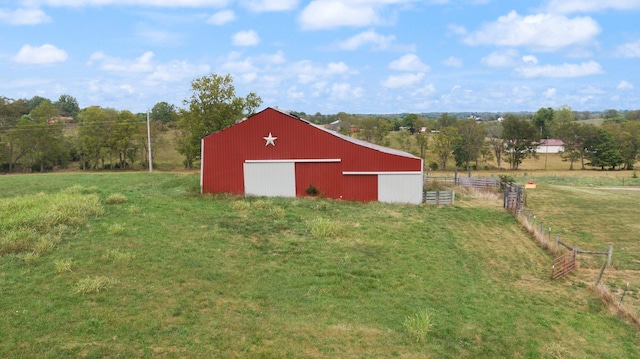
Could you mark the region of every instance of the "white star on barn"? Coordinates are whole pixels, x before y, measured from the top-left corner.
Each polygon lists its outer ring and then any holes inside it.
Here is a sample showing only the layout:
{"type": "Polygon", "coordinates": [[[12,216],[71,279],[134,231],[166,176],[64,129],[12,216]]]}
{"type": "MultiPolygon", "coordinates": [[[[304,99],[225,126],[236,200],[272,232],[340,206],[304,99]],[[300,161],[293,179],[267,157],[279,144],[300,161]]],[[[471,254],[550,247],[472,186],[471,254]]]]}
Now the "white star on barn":
{"type": "Polygon", "coordinates": [[[277,138],[278,137],[273,137],[271,131],[268,136],[269,137],[263,137],[264,140],[266,140],[266,142],[265,146],[268,146],[270,144],[275,147],[275,141],[277,138]]]}

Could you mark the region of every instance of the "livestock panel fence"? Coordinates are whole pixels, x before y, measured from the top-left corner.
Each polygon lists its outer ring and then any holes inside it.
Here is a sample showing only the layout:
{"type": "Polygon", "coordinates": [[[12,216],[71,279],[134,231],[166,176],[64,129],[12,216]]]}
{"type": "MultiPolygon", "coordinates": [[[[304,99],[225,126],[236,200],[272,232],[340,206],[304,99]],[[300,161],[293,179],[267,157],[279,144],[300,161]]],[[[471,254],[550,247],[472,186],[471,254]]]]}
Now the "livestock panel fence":
{"type": "Polygon", "coordinates": [[[423,202],[428,204],[443,205],[453,205],[455,202],[455,191],[423,191],[423,202]]]}
{"type": "Polygon", "coordinates": [[[470,188],[475,189],[489,189],[496,188],[500,187],[500,180],[498,179],[487,177],[459,177],[456,172],[456,176],[424,176],[424,183],[427,184],[436,182],[438,183],[454,185],[462,187],[470,188]]]}

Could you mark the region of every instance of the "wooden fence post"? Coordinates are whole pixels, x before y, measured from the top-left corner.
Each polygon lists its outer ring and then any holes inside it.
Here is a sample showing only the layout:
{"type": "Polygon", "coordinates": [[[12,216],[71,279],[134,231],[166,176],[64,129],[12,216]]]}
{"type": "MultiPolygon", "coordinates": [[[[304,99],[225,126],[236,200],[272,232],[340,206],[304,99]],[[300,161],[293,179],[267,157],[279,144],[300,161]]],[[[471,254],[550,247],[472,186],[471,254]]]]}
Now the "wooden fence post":
{"type": "Polygon", "coordinates": [[[606,266],[610,266],[611,264],[613,248],[613,245],[609,243],[608,248],[606,263],[606,266]]]}

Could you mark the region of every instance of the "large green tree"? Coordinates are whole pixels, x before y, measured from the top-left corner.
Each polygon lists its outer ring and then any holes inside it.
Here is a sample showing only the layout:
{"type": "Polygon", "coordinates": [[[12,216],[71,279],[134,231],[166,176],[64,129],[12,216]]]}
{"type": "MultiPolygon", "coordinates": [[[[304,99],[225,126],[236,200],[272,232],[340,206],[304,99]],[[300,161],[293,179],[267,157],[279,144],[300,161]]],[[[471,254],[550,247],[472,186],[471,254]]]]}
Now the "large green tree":
{"type": "Polygon", "coordinates": [[[108,158],[112,152],[113,144],[112,146],[113,139],[112,135],[118,114],[117,110],[102,108],[98,106],[90,106],[79,113],[78,138],[78,143],[83,169],[90,168],[97,169],[100,164],[104,169],[105,158],[108,158]]]}
{"type": "Polygon", "coordinates": [[[23,99],[14,100],[6,97],[0,97],[0,163],[4,163],[10,173],[14,171],[14,167],[18,160],[26,154],[26,151],[20,148],[16,142],[16,138],[20,136],[16,131],[12,131],[15,127],[18,120],[23,116],[29,114],[29,109],[27,100],[23,99]]]}
{"type": "Polygon", "coordinates": [[[78,114],[79,114],[80,110],[77,100],[73,97],[69,95],[63,94],[59,98],[54,104],[55,107],[58,108],[59,114],[60,116],[67,117],[77,118],[78,114]]]}
{"type": "Polygon", "coordinates": [[[551,136],[551,132],[554,122],[556,116],[556,112],[553,108],[547,107],[549,108],[541,108],[533,115],[532,120],[533,124],[539,132],[541,138],[548,138],[551,136]]]}
{"type": "Polygon", "coordinates": [[[192,95],[183,101],[188,108],[180,111],[178,126],[181,132],[178,141],[177,151],[185,157],[184,163],[187,168],[192,168],[193,164],[201,155],[201,138],[210,133],[221,130],[233,124],[244,117],[251,116],[263,101],[254,93],[250,93],[244,98],[236,96],[235,89],[232,76],[228,74],[224,76],[211,74],[196,79],[191,82],[192,95]]]}
{"type": "Polygon", "coordinates": [[[177,111],[175,106],[170,104],[166,102],[159,102],[154,105],[151,111],[150,116],[151,120],[163,122],[161,123],[165,124],[172,123],[178,121],[178,116],[177,111]]]}
{"type": "Polygon", "coordinates": [[[503,123],[503,131],[502,135],[505,145],[505,154],[512,170],[517,170],[523,159],[531,156],[535,156],[537,145],[540,139],[539,130],[533,125],[531,121],[522,120],[511,114],[507,114],[503,123]]]}
{"type": "Polygon", "coordinates": [[[485,134],[484,125],[477,123],[473,118],[457,122],[458,133],[460,137],[460,141],[455,146],[453,151],[456,164],[455,166],[469,168],[471,162],[475,162],[476,166],[478,165],[478,160],[482,153],[482,150],[485,139],[485,134]]]}
{"type": "Polygon", "coordinates": [[[443,128],[437,133],[433,137],[433,143],[432,147],[434,152],[440,161],[440,167],[444,170],[446,169],[446,165],[448,160],[453,153],[454,148],[458,144],[460,140],[460,136],[458,132],[458,128],[453,126],[448,126],[443,128]]]}
{"type": "Polygon", "coordinates": [[[504,140],[502,139],[502,135],[503,127],[501,122],[495,121],[487,124],[485,128],[486,134],[489,144],[497,163],[499,169],[501,168],[502,156],[504,149],[504,140]]]}
{"type": "Polygon", "coordinates": [[[589,144],[589,153],[588,157],[590,161],[588,165],[601,168],[603,170],[607,167],[614,170],[618,166],[624,163],[624,158],[616,146],[615,140],[611,133],[604,128],[597,128],[597,136],[593,142],[589,144]]]}
{"type": "Polygon", "coordinates": [[[457,122],[458,120],[456,117],[452,116],[447,113],[442,113],[440,117],[438,118],[436,123],[437,127],[437,129],[442,129],[446,127],[454,126],[457,122]]]}

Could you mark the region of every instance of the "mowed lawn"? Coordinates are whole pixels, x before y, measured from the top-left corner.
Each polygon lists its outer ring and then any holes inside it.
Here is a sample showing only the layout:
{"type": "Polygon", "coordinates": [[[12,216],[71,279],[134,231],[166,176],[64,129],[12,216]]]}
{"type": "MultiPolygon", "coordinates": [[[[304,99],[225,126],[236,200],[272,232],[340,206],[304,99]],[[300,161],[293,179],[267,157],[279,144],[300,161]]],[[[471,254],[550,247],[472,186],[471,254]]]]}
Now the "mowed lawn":
{"type": "MultiPolygon", "coordinates": [[[[18,212],[63,213],[49,198],[62,194],[81,203],[96,201],[102,210],[67,221],[54,215],[40,215],[56,224],[56,246],[37,252],[8,253],[0,257],[0,357],[246,358],[389,358],[635,358],[640,351],[640,338],[636,329],[614,316],[581,281],[549,281],[551,259],[500,206],[500,199],[462,194],[453,207],[413,206],[306,199],[274,199],[200,195],[198,175],[147,173],[102,173],[0,176],[0,210],[5,211],[0,239],[6,244],[17,226],[30,226],[18,212]],[[416,340],[403,325],[407,317],[426,309],[432,314],[432,326],[423,341],[416,340]]],[[[35,214],[29,220],[40,223],[35,214]]]]}

